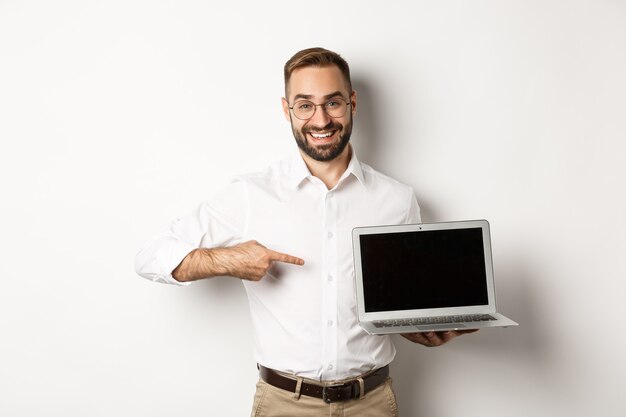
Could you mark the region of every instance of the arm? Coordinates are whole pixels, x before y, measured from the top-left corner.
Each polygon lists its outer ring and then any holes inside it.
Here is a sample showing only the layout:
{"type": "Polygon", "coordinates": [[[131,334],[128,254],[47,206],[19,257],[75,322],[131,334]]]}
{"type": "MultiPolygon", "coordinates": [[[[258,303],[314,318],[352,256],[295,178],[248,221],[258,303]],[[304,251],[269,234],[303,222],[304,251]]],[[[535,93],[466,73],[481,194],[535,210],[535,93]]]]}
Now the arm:
{"type": "Polygon", "coordinates": [[[172,272],[173,278],[181,282],[194,281],[200,279],[227,275],[253,281],[258,281],[264,277],[271,266],[275,261],[301,265],[305,264],[302,259],[269,249],[255,241],[248,241],[232,247],[215,248],[211,249],[199,248],[190,252],[172,272]]]}
{"type": "Polygon", "coordinates": [[[205,277],[218,275],[222,272],[201,262],[199,266],[194,262],[191,268],[183,268],[181,264],[183,260],[206,261],[206,252],[192,253],[201,248],[222,248],[234,246],[242,242],[245,234],[245,226],[248,213],[248,201],[246,187],[243,181],[235,180],[224,189],[202,204],[194,211],[188,215],[174,220],[167,229],[162,231],[144,245],[135,258],[135,270],[141,276],[152,281],[169,284],[183,285],[183,280],[190,278],[198,279],[197,272],[202,272],[199,277],[205,277]],[[178,280],[172,276],[172,272],[179,266],[184,270],[195,272],[178,280]]]}

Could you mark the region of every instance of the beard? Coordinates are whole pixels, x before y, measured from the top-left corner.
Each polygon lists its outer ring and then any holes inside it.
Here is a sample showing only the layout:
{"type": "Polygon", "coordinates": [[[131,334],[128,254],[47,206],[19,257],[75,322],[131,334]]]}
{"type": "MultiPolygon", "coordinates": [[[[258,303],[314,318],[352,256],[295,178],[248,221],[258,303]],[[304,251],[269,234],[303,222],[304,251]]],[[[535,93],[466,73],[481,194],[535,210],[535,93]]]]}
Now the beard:
{"type": "Polygon", "coordinates": [[[345,127],[332,119],[325,127],[308,127],[306,125],[299,129],[292,125],[292,129],[297,145],[303,152],[314,160],[323,162],[332,160],[339,156],[344,150],[349,142],[351,136],[352,124],[351,118],[345,127]],[[332,143],[315,146],[310,144],[307,138],[307,132],[321,132],[324,131],[338,131],[338,140],[332,143]]]}

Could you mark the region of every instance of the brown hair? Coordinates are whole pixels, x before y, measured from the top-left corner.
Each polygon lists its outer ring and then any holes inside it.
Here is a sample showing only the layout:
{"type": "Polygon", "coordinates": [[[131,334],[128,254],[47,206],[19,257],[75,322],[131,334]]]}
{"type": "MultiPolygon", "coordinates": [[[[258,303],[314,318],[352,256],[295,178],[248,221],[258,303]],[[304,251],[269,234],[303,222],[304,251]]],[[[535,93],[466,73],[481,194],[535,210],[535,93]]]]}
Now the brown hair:
{"type": "Polygon", "coordinates": [[[307,67],[325,67],[334,65],[338,67],[342,73],[349,89],[349,94],[352,90],[349,66],[347,62],[338,54],[329,50],[319,47],[315,47],[302,50],[293,55],[285,64],[284,69],[285,95],[288,95],[287,87],[292,73],[297,69],[307,67]]]}

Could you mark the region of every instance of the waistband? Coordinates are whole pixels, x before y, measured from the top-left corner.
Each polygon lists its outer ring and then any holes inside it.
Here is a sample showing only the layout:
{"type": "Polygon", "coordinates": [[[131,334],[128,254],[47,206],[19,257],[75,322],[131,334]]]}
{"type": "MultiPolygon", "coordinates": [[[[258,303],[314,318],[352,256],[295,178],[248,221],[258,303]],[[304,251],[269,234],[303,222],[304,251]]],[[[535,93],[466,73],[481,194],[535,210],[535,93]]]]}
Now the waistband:
{"type": "Polygon", "coordinates": [[[325,403],[330,403],[363,397],[368,392],[376,388],[387,380],[389,376],[389,366],[377,369],[350,380],[342,381],[342,383],[327,385],[328,384],[309,382],[297,377],[287,376],[269,368],[259,365],[260,379],[273,386],[287,391],[294,392],[298,397],[300,394],[322,399],[325,403]]]}

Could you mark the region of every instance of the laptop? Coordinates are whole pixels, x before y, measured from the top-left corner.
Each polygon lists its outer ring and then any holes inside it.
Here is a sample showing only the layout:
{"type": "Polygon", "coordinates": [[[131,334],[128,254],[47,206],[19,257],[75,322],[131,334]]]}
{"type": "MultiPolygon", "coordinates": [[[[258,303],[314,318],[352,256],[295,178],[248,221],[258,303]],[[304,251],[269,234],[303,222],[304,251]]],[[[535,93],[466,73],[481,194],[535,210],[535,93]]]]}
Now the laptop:
{"type": "Polygon", "coordinates": [[[353,228],[352,236],[355,270],[355,282],[359,323],[369,334],[383,334],[440,331],[515,326],[517,323],[497,312],[496,307],[489,224],[486,220],[463,221],[362,227],[353,228]]]}

